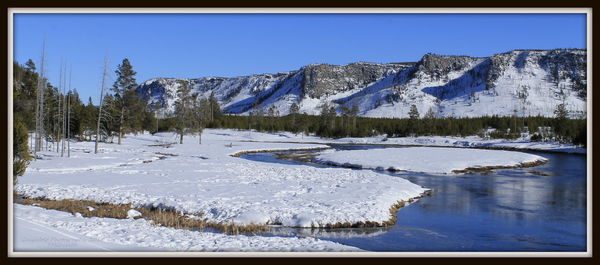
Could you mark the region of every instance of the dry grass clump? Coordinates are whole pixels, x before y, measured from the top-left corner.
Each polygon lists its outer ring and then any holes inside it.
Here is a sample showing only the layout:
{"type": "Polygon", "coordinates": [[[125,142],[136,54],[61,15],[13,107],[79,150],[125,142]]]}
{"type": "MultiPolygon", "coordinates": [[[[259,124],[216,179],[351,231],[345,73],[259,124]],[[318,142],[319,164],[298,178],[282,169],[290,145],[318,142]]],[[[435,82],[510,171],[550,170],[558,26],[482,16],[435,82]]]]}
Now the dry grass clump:
{"type": "Polygon", "coordinates": [[[425,190],[427,191],[423,192],[420,196],[413,198],[408,199],[405,203],[405,201],[398,201],[393,205],[390,208],[390,219],[384,222],[383,222],[382,226],[390,226],[394,225],[397,221],[397,214],[400,209],[400,208],[405,207],[407,203],[411,203],[415,201],[420,198],[427,196],[431,196],[431,190],[425,190]]]}
{"type": "MultiPolygon", "coordinates": [[[[184,215],[172,209],[152,208],[134,208],[142,214],[141,217],[151,222],[156,225],[160,226],[171,227],[179,229],[196,230],[204,230],[206,227],[206,222],[203,220],[184,215]]],[[[197,216],[200,217],[201,215],[197,216]]]]}
{"type": "Polygon", "coordinates": [[[226,224],[214,223],[211,222],[207,223],[208,227],[217,229],[223,232],[223,233],[236,235],[237,234],[252,234],[263,233],[268,231],[268,226],[260,224],[237,225],[233,222],[226,224]]]}
{"type": "Polygon", "coordinates": [[[316,156],[318,152],[313,150],[311,151],[298,152],[288,153],[275,153],[276,158],[278,159],[291,160],[297,160],[303,162],[312,162],[312,158],[316,156]]]}
{"type": "Polygon", "coordinates": [[[159,147],[170,148],[172,145],[172,143],[165,143],[161,144],[151,144],[146,146],[153,147],[159,147]]]}
{"type": "Polygon", "coordinates": [[[229,155],[235,157],[239,157],[244,154],[254,153],[273,152],[293,151],[312,151],[324,149],[329,149],[325,147],[311,147],[309,148],[301,148],[293,149],[295,148],[289,149],[281,149],[261,150],[255,150],[241,151],[234,154],[229,155]]]}
{"type": "Polygon", "coordinates": [[[372,168],[363,168],[363,166],[361,165],[347,163],[343,163],[343,164],[327,161],[316,161],[316,163],[326,165],[339,167],[355,169],[374,169],[372,168]]]}
{"type": "Polygon", "coordinates": [[[189,230],[204,230],[207,228],[212,228],[227,234],[254,234],[267,231],[267,225],[256,224],[238,225],[232,223],[225,223],[207,222],[201,219],[202,214],[198,214],[194,217],[187,216],[172,209],[150,208],[134,208],[142,214],[141,218],[153,221],[153,224],[163,226],[189,230]]]}
{"type": "Polygon", "coordinates": [[[326,225],[322,227],[328,229],[343,228],[366,228],[383,227],[388,226],[384,223],[381,223],[369,221],[365,221],[365,222],[360,221],[355,223],[345,222],[339,222],[332,224],[326,224],[326,225]]]}
{"type": "Polygon", "coordinates": [[[175,157],[179,155],[176,154],[167,153],[159,152],[155,152],[155,154],[165,156],[175,157]]]}
{"type": "MultiPolygon", "coordinates": [[[[390,219],[384,222],[383,222],[382,226],[390,226],[394,225],[397,221],[397,214],[400,209],[406,205],[406,202],[402,201],[397,201],[395,204],[390,207],[390,219]]],[[[409,202],[412,202],[413,200],[414,199],[409,199],[409,202]]]]}
{"type": "Polygon", "coordinates": [[[494,169],[498,169],[519,168],[532,167],[537,166],[543,164],[547,162],[547,160],[536,160],[536,161],[520,163],[516,165],[510,166],[495,166],[475,167],[471,167],[460,170],[453,170],[452,173],[467,173],[484,172],[488,172],[494,169]]]}
{"type": "MultiPolygon", "coordinates": [[[[397,214],[400,208],[404,207],[407,202],[399,200],[389,208],[390,215],[390,219],[381,223],[372,221],[364,221],[366,222],[361,221],[353,223],[349,222],[339,222],[331,224],[326,224],[318,228],[334,229],[337,228],[367,228],[382,227],[386,227],[394,225],[397,221],[397,214]]],[[[408,202],[413,202],[415,199],[409,199],[408,202]]],[[[312,227],[315,228],[317,227],[312,227]]]]}
{"type": "Polygon", "coordinates": [[[534,175],[543,176],[551,176],[553,175],[547,172],[545,172],[534,170],[530,170],[526,172],[534,175]]]}
{"type": "Polygon", "coordinates": [[[37,206],[49,209],[71,212],[72,213],[79,213],[85,217],[101,217],[122,219],[127,218],[127,211],[132,209],[130,204],[121,204],[99,203],[94,201],[66,199],[62,200],[52,200],[32,198],[26,198],[18,202],[22,204],[37,206]],[[89,207],[93,207],[94,209],[90,211],[89,207]]]}
{"type": "Polygon", "coordinates": [[[133,209],[143,214],[139,217],[134,219],[143,218],[155,225],[190,230],[204,230],[207,228],[211,228],[227,234],[254,234],[267,231],[267,226],[259,224],[237,225],[233,223],[225,223],[207,222],[201,219],[202,214],[197,214],[193,216],[186,215],[173,209],[167,209],[152,207],[131,207],[131,204],[119,204],[103,203],[86,200],[74,200],[70,199],[56,200],[52,200],[36,198],[25,198],[18,202],[27,205],[39,206],[44,208],[69,212],[74,214],[79,213],[85,217],[97,217],[123,219],[127,218],[127,211],[133,209]],[[93,208],[91,211],[89,207],[93,208]]]}

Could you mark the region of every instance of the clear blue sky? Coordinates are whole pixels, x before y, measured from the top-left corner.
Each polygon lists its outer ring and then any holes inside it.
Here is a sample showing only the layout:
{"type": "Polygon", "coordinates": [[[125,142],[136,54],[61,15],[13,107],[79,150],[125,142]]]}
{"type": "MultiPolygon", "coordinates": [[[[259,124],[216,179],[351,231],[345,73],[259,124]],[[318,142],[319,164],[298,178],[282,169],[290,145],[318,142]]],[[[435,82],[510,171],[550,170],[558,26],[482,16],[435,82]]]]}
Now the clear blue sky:
{"type": "Polygon", "coordinates": [[[358,61],[386,63],[395,62],[417,61],[427,52],[450,55],[486,56],[517,49],[586,48],[586,14],[581,14],[14,14],[14,59],[22,64],[31,57],[38,65],[44,38],[46,43],[48,76],[52,84],[58,85],[61,58],[73,66],[72,86],[77,88],[85,103],[90,95],[97,105],[104,55],[108,54],[113,85],[115,67],[124,59],[128,57],[137,73],[138,84],[154,77],[194,78],[208,76],[228,77],[261,73],[273,73],[294,70],[311,63],[345,64],[358,61]]]}

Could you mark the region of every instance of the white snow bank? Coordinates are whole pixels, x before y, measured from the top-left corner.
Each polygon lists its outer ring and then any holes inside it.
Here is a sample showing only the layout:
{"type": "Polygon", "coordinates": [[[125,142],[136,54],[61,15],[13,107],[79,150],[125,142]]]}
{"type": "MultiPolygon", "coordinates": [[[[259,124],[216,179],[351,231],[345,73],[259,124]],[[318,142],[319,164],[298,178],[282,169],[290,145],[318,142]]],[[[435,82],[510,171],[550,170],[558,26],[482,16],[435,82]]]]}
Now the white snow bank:
{"type": "Polygon", "coordinates": [[[14,251],[18,252],[23,251],[361,251],[360,249],[328,241],[311,238],[250,236],[238,235],[233,236],[215,233],[193,231],[155,226],[143,219],[81,218],[77,218],[66,212],[42,209],[38,207],[14,204],[14,251]]]}
{"type": "Polygon", "coordinates": [[[541,161],[548,161],[544,157],[520,152],[496,150],[463,149],[453,148],[426,147],[409,147],[405,148],[394,148],[344,151],[326,151],[316,157],[317,161],[336,164],[384,170],[391,168],[398,170],[415,172],[436,173],[451,173],[455,170],[462,170],[468,168],[481,168],[489,166],[496,167],[507,167],[518,166],[524,163],[531,163],[541,161]]]}
{"type": "Polygon", "coordinates": [[[132,218],[133,220],[133,218],[142,216],[142,215],[139,211],[132,209],[130,209],[127,213],[127,218],[132,218]]]}
{"type": "Polygon", "coordinates": [[[169,147],[156,144],[178,141],[177,135],[169,134],[127,136],[122,145],[101,143],[101,153],[96,155],[82,151],[93,147],[93,143],[73,143],[72,157],[86,157],[88,165],[94,165],[94,170],[60,170],[64,168],[83,168],[79,159],[63,157],[47,152],[44,160],[32,161],[30,168],[20,179],[14,190],[26,196],[54,199],[75,199],[114,203],[131,203],[135,206],[169,207],[187,213],[203,213],[202,218],[208,221],[244,224],[257,223],[301,227],[322,226],[335,223],[384,222],[390,219],[389,208],[398,201],[418,197],[425,189],[404,179],[369,171],[359,171],[340,168],[321,168],[260,162],[229,156],[242,151],[327,147],[322,145],[281,143],[248,142],[248,132],[229,130],[205,130],[201,146],[195,137],[185,137],[184,144],[173,144],[169,147]],[[104,157],[118,157],[142,162],[115,166],[115,161],[104,157]],[[145,158],[137,158],[136,153],[145,158]]]}

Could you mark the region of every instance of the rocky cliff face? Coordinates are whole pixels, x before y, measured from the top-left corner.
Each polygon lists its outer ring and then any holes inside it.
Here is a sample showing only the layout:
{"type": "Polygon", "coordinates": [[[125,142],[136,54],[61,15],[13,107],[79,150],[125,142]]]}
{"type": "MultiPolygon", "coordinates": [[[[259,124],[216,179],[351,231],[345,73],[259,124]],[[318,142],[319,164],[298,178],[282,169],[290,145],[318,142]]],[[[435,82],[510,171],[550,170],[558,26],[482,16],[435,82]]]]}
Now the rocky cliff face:
{"type": "Polygon", "coordinates": [[[471,66],[472,63],[478,59],[470,57],[464,56],[445,56],[428,53],[422,57],[415,67],[416,73],[422,73],[422,76],[427,76],[433,80],[439,80],[447,77],[449,73],[454,72],[461,71],[471,66]]]}
{"type": "Polygon", "coordinates": [[[340,66],[324,64],[307,65],[296,71],[273,74],[263,74],[229,78],[213,77],[194,79],[176,79],[160,78],[148,80],[138,87],[138,91],[153,104],[160,107],[167,116],[176,98],[176,90],[183,85],[191,85],[194,93],[207,97],[214,92],[226,113],[245,114],[253,110],[265,110],[275,106],[281,115],[286,115],[293,103],[299,104],[301,113],[316,114],[320,112],[319,106],[327,102],[337,105],[339,110],[343,106],[358,105],[361,116],[380,117],[407,117],[410,106],[414,104],[422,115],[430,109],[439,117],[470,117],[486,115],[517,116],[552,116],[557,104],[565,103],[572,117],[581,117],[586,114],[587,82],[587,56],[585,50],[567,49],[552,50],[517,50],[482,58],[426,54],[416,63],[379,64],[371,63],[354,63],[340,66]]]}
{"type": "Polygon", "coordinates": [[[356,89],[364,87],[381,79],[391,74],[393,74],[407,67],[406,65],[398,64],[385,64],[363,63],[353,63],[342,66],[329,65],[325,64],[311,65],[302,68],[303,74],[303,92],[310,98],[321,98],[356,89]]]}

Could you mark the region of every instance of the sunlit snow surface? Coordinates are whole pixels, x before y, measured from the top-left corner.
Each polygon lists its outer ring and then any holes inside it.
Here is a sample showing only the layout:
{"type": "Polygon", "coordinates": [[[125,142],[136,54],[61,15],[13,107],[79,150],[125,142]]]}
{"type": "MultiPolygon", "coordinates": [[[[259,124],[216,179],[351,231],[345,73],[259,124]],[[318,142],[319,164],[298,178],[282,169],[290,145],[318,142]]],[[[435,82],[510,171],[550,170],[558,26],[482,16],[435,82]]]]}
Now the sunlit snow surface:
{"type": "Polygon", "coordinates": [[[467,149],[432,147],[408,147],[406,148],[394,148],[363,150],[337,151],[326,152],[316,157],[318,161],[342,165],[350,165],[364,168],[381,169],[381,170],[390,169],[415,172],[432,173],[452,173],[456,170],[463,170],[469,168],[500,167],[516,167],[526,163],[544,162],[548,160],[540,156],[519,152],[512,151],[467,149]]]}
{"type": "Polygon", "coordinates": [[[137,206],[171,207],[187,213],[201,213],[207,221],[270,224],[298,227],[320,226],[342,222],[383,222],[390,219],[389,208],[398,201],[418,197],[425,189],[404,179],[368,171],[360,171],[338,168],[316,168],[308,166],[280,165],[251,161],[229,155],[242,151],[255,150],[273,150],[327,147],[323,145],[309,144],[246,142],[240,141],[252,139],[248,132],[217,130],[207,130],[200,145],[195,137],[186,137],[183,145],[174,144],[169,147],[152,145],[178,140],[171,134],[128,136],[121,145],[113,144],[101,144],[100,154],[93,154],[93,143],[74,143],[71,158],[63,157],[56,153],[44,152],[43,158],[32,162],[25,175],[21,177],[15,190],[23,195],[56,199],[75,199],[117,203],[131,203],[137,206]],[[231,136],[236,140],[225,140],[231,136]]]}
{"type": "Polygon", "coordinates": [[[33,251],[39,252],[56,251],[183,251],[360,251],[359,249],[332,242],[312,238],[280,237],[271,237],[236,235],[232,236],[219,233],[200,232],[156,226],[143,219],[86,218],[78,217],[66,212],[42,209],[38,207],[15,204],[14,209],[14,251],[18,252],[33,251]]]}

